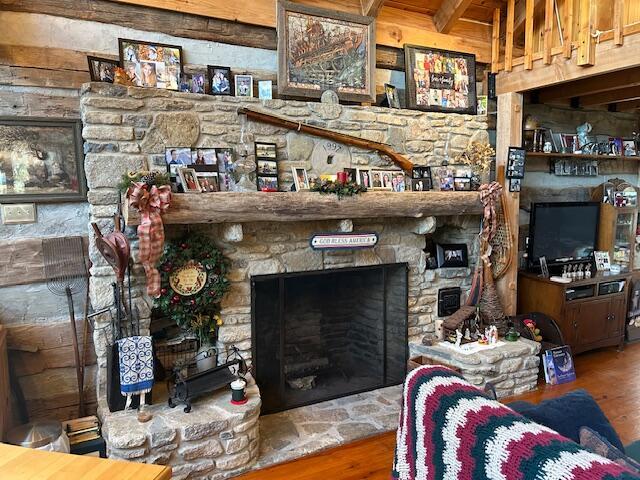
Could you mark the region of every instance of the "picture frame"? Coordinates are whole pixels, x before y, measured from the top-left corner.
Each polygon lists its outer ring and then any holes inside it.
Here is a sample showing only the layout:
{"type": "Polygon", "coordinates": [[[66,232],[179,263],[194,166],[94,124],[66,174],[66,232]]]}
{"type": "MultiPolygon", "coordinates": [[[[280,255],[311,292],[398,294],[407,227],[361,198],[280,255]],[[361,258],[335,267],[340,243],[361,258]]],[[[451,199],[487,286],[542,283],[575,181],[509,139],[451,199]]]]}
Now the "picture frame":
{"type": "Polygon", "coordinates": [[[429,166],[414,166],[412,170],[412,179],[422,179],[427,178],[431,179],[432,175],[431,167],[429,166]]]}
{"type": "Polygon", "coordinates": [[[428,178],[418,178],[420,179],[412,178],[411,181],[411,191],[420,192],[432,190],[432,181],[430,177],[428,178]]]}
{"type": "Polygon", "coordinates": [[[631,139],[624,139],[623,142],[623,148],[624,156],[637,156],[637,152],[636,145],[635,141],[631,139]]]}
{"type": "Polygon", "coordinates": [[[526,151],[524,148],[510,146],[508,149],[508,161],[507,165],[506,178],[513,178],[520,179],[524,178],[525,167],[526,151]]]}
{"type": "Polygon", "coordinates": [[[438,268],[455,268],[468,267],[468,249],[466,244],[436,244],[436,255],[438,268]]]}
{"type": "Polygon", "coordinates": [[[182,46],[172,45],[155,42],[148,42],[136,40],[119,38],[118,42],[119,46],[120,64],[134,84],[139,87],[150,87],[178,91],[182,76],[184,72],[182,46]]]}
{"type": "Polygon", "coordinates": [[[367,188],[371,188],[371,169],[367,168],[357,168],[357,184],[363,186],[367,188]]]}
{"type": "Polygon", "coordinates": [[[471,178],[467,177],[454,177],[454,190],[457,191],[471,191],[471,178]]]}
{"type": "Polygon", "coordinates": [[[233,95],[234,83],[232,80],[231,67],[208,65],[207,67],[209,86],[209,94],[212,95],[229,96],[233,95]]]}
{"type": "Polygon", "coordinates": [[[513,178],[509,179],[509,192],[520,192],[521,190],[522,183],[522,179],[516,178],[513,178]]]}
{"type": "Polygon", "coordinates": [[[190,85],[190,93],[205,94],[205,91],[207,83],[206,75],[203,73],[190,73],[191,80],[190,85]]]}
{"type": "Polygon", "coordinates": [[[256,184],[258,191],[264,191],[271,192],[279,190],[277,155],[277,144],[265,142],[254,142],[257,169],[256,172],[257,177],[256,184]]]}
{"type": "Polygon", "coordinates": [[[187,147],[169,147],[165,149],[165,158],[166,168],[170,175],[170,177],[174,177],[179,179],[179,169],[188,166],[192,165],[192,155],[191,148],[187,147]]]}
{"type": "Polygon", "coordinates": [[[220,191],[233,191],[235,188],[235,181],[232,175],[234,169],[235,155],[234,149],[230,147],[218,147],[220,148],[215,148],[217,161],[218,175],[219,185],[220,191]]]}
{"type": "Polygon", "coordinates": [[[382,170],[371,170],[371,188],[374,190],[382,190],[389,189],[385,186],[383,186],[383,174],[388,173],[382,170]]]}
{"type": "Polygon", "coordinates": [[[108,58],[92,56],[87,56],[89,68],[90,78],[92,82],[100,82],[113,83],[115,76],[115,68],[120,67],[120,61],[108,58]]]}
{"type": "Polygon", "coordinates": [[[347,175],[347,182],[350,183],[357,183],[357,169],[355,168],[344,168],[343,171],[348,174],[347,175]]]}
{"type": "Polygon", "coordinates": [[[425,111],[451,113],[477,114],[476,78],[476,55],[465,53],[406,44],[404,47],[405,55],[406,95],[406,108],[425,111]]]}
{"type": "Polygon", "coordinates": [[[376,102],[375,79],[376,62],[375,55],[375,18],[303,5],[284,0],[278,0],[277,6],[278,66],[277,84],[279,95],[319,98],[325,90],[334,90],[341,100],[355,102],[376,102]],[[318,69],[328,71],[328,63],[333,64],[332,73],[320,80],[314,74],[318,69]],[[329,58],[321,54],[328,46],[335,45],[333,54],[329,58]],[[309,29],[314,31],[310,36],[314,41],[311,45],[303,39],[309,29]]]}
{"type": "Polygon", "coordinates": [[[399,109],[401,108],[400,104],[398,91],[396,86],[386,83],[385,82],[384,87],[387,104],[389,108],[399,109]]]}
{"type": "Polygon", "coordinates": [[[184,192],[187,193],[200,193],[202,192],[200,184],[198,180],[196,171],[192,168],[183,168],[178,169],[178,173],[184,192]]]}
{"type": "Polygon", "coordinates": [[[259,80],[258,83],[258,97],[261,99],[273,99],[273,82],[270,80],[259,80]]]}
{"type": "Polygon", "coordinates": [[[216,152],[215,148],[196,148],[191,150],[191,165],[195,167],[196,166],[202,166],[206,165],[217,166],[217,161],[216,152]]]}
{"type": "Polygon", "coordinates": [[[396,170],[387,172],[392,175],[391,182],[391,187],[392,191],[397,193],[404,192],[407,190],[406,178],[404,172],[400,171],[394,171],[396,170]]]}
{"type": "Polygon", "coordinates": [[[240,97],[254,98],[253,79],[253,75],[242,75],[237,75],[234,77],[235,91],[235,96],[240,97]]]}
{"type": "Polygon", "coordinates": [[[610,257],[608,251],[594,251],[594,258],[595,266],[597,271],[610,271],[610,257]]]}
{"type": "Polygon", "coordinates": [[[437,187],[440,191],[454,191],[454,180],[455,176],[453,168],[449,166],[440,166],[433,169],[434,174],[434,178],[433,182],[437,187]]]}
{"type": "Polygon", "coordinates": [[[29,203],[81,202],[87,199],[87,187],[84,168],[84,157],[82,133],[82,124],[80,120],[63,118],[13,117],[0,117],[0,204],[9,203],[29,203]],[[39,168],[43,163],[45,168],[39,168]]]}
{"type": "Polygon", "coordinates": [[[302,167],[291,167],[296,191],[300,192],[301,191],[310,189],[308,174],[306,169],[302,167]]]}
{"type": "Polygon", "coordinates": [[[200,171],[194,167],[194,169],[196,172],[196,176],[202,193],[211,193],[220,191],[219,185],[218,172],[210,171],[200,171]]]}

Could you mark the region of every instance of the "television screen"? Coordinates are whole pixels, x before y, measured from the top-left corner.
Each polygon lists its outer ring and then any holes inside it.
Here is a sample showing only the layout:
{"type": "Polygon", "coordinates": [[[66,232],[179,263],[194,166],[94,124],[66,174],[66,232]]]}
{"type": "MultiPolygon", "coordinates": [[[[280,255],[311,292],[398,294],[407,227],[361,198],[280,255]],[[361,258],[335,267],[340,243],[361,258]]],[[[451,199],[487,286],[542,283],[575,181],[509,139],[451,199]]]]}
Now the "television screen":
{"type": "Polygon", "coordinates": [[[596,247],[599,218],[600,204],[596,202],[571,202],[569,203],[537,203],[532,206],[530,222],[529,255],[530,266],[534,267],[538,265],[540,257],[545,256],[548,263],[556,263],[565,259],[582,260],[589,259],[596,247]]]}

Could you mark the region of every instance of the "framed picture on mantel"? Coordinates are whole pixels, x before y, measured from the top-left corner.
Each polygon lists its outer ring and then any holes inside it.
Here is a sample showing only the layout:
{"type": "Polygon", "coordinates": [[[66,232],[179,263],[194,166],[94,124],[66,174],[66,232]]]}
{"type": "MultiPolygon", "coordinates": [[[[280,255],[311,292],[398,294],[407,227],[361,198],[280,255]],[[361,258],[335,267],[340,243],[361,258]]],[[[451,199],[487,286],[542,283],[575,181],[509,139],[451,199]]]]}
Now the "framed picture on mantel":
{"type": "Polygon", "coordinates": [[[451,113],[476,114],[477,109],[475,62],[475,55],[471,54],[436,49],[412,45],[405,45],[406,97],[407,108],[427,111],[451,113]]]}
{"type": "Polygon", "coordinates": [[[375,18],[368,17],[303,5],[283,0],[279,0],[277,7],[278,63],[278,94],[319,98],[325,90],[334,90],[341,100],[357,102],[376,102],[375,81],[375,18]]]}

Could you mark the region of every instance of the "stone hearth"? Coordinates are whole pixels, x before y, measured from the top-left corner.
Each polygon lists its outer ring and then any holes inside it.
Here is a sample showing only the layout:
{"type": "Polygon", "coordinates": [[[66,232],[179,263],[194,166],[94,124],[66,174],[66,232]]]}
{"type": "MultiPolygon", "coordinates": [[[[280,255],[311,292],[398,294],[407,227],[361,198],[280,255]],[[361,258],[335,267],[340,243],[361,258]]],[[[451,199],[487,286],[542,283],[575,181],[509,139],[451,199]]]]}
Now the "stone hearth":
{"type": "MultiPolygon", "coordinates": [[[[122,173],[163,163],[165,147],[238,147],[242,122],[235,111],[241,106],[260,104],[262,109],[336,130],[388,143],[417,165],[439,165],[447,137],[454,153],[466,147],[470,140],[486,140],[486,117],[451,115],[371,107],[328,105],[295,101],[246,99],[200,95],[99,84],[84,85],[81,98],[91,219],[108,232],[121,197],[116,188],[122,173]]],[[[401,263],[408,264],[408,340],[418,344],[424,336],[437,337],[437,289],[459,286],[466,290],[471,280],[471,268],[426,270],[426,235],[440,243],[467,243],[470,253],[470,266],[475,263],[479,216],[404,218],[345,218],[329,220],[235,222],[165,227],[168,240],[180,236],[187,227],[211,237],[230,262],[231,289],[222,302],[222,325],[219,332],[219,347],[223,350],[235,344],[251,364],[251,277],[261,275],[401,263]],[[376,231],[380,242],[372,249],[322,252],[310,250],[309,239],[313,233],[331,231],[376,231]]],[[[255,424],[260,402],[257,387],[252,394],[253,407],[230,407],[228,390],[196,402],[190,415],[162,404],[151,406],[154,419],[147,425],[138,425],[132,413],[108,413],[104,400],[104,389],[108,322],[98,320],[94,335],[99,368],[99,404],[111,456],[173,465],[178,478],[225,478],[238,471],[291,458],[311,452],[312,446],[303,442],[309,434],[319,446],[335,445],[380,431],[395,429],[400,391],[396,386],[263,417],[259,431],[255,424]],[[168,426],[167,438],[156,432],[168,426]],[[199,419],[198,412],[204,412],[205,426],[199,419]]],[[[248,122],[244,140],[270,142],[277,145],[281,189],[286,190],[292,183],[291,166],[304,167],[317,174],[324,173],[313,155],[318,139],[265,125],[248,122]]],[[[90,290],[94,309],[111,306],[113,273],[91,242],[90,255],[93,264],[90,290]]],[[[127,229],[132,241],[134,301],[140,313],[142,332],[148,331],[152,299],[146,296],[144,271],[137,262],[137,242],[134,229],[127,229]]],[[[344,167],[368,166],[388,168],[389,161],[369,151],[350,147],[348,165],[335,165],[336,172],[344,167]]]]}

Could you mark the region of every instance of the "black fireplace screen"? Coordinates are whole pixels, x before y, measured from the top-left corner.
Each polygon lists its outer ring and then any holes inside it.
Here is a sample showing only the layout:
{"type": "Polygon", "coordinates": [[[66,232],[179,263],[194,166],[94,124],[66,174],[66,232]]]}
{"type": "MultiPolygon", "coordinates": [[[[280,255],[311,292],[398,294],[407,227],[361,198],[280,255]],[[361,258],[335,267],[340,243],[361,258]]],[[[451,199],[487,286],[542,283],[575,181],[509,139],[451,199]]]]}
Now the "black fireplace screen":
{"type": "Polygon", "coordinates": [[[262,394],[262,413],[271,413],[356,393],[401,383],[405,376],[408,351],[407,338],[407,263],[252,277],[252,312],[253,362],[256,379],[262,394]]]}

